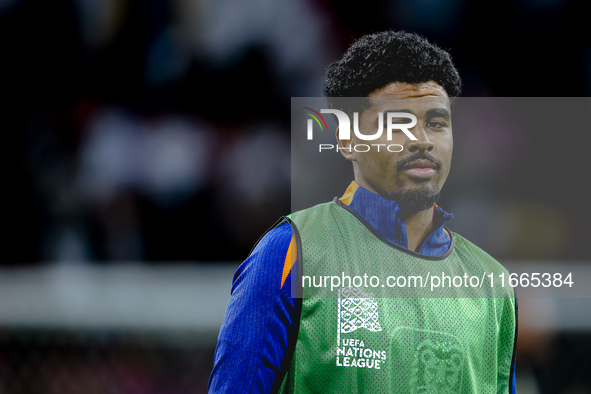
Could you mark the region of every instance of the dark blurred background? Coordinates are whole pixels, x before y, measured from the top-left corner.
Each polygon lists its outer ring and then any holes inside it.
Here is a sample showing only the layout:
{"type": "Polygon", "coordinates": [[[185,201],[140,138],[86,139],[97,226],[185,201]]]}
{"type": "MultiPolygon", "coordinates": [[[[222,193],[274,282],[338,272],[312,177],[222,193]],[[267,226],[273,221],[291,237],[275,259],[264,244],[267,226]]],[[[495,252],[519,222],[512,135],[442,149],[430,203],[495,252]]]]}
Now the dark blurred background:
{"type": "MultiPolygon", "coordinates": [[[[487,3],[462,0],[366,1],[358,4],[329,0],[0,0],[0,93],[2,97],[2,137],[0,160],[0,193],[4,210],[0,277],[8,284],[34,283],[27,294],[20,285],[0,303],[0,393],[158,393],[205,392],[217,333],[235,266],[244,259],[261,234],[290,208],[290,97],[321,96],[324,70],[360,35],[388,29],[401,29],[422,34],[450,51],[464,81],[463,97],[582,97],[591,95],[591,35],[587,27],[588,9],[585,1],[551,0],[524,0],[487,3]],[[41,309],[45,289],[30,277],[58,292],[73,285],[68,273],[72,269],[94,284],[94,275],[109,275],[131,264],[138,298],[160,289],[165,297],[175,287],[151,287],[142,275],[153,270],[187,269],[187,277],[201,278],[216,267],[225,272],[220,307],[195,311],[196,319],[172,329],[167,325],[145,330],[141,318],[127,325],[120,318],[107,327],[79,324],[90,316],[66,313],[64,319],[38,318],[19,309],[24,296],[31,295],[30,305],[55,316],[52,308],[62,309],[61,297],[41,309]],[[198,326],[204,313],[215,317],[209,326],[198,326]],[[192,341],[193,331],[208,334],[207,340],[192,341]]],[[[550,260],[588,263],[591,253],[588,199],[589,166],[585,149],[591,141],[586,120],[578,127],[539,134],[533,129],[495,136],[483,131],[456,143],[453,177],[444,191],[442,207],[457,214],[450,226],[501,260],[550,260]],[[461,170],[478,159],[482,172],[461,170]]],[[[591,349],[591,327],[560,331],[534,326],[520,345],[519,366],[524,393],[591,393],[586,355],[591,349]]],[[[80,298],[97,307],[72,309],[109,318],[110,310],[78,286],[63,299],[80,298]]],[[[176,320],[179,316],[166,314],[177,298],[161,306],[162,319],[176,320]]],[[[191,299],[179,293],[178,297],[191,305],[191,299]]],[[[120,286],[107,279],[104,286],[120,286]]],[[[580,113],[591,112],[584,104],[580,113]]]]}

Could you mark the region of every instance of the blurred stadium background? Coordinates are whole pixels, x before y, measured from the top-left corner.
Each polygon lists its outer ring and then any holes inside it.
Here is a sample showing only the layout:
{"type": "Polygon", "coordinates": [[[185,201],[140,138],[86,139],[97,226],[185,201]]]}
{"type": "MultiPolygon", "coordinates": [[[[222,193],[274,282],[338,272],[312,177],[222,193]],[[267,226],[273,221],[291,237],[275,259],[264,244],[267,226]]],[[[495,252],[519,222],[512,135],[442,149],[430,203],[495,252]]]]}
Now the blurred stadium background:
{"type": "MultiPolygon", "coordinates": [[[[3,97],[0,187],[4,233],[0,261],[0,393],[139,393],[205,393],[218,331],[229,296],[232,274],[262,233],[290,208],[290,96],[320,96],[324,70],[361,34],[388,29],[403,29],[423,34],[449,50],[464,80],[464,96],[566,97],[591,96],[591,34],[586,30],[588,14],[585,1],[551,0],[498,1],[489,6],[464,0],[372,0],[356,4],[333,0],[0,0],[0,93],[3,97]]],[[[513,134],[479,132],[457,141],[452,174],[440,205],[457,216],[449,225],[504,262],[519,264],[548,261],[588,266],[591,258],[591,231],[587,189],[589,164],[584,150],[591,143],[587,119],[578,126],[547,133],[526,130],[513,134]]],[[[520,302],[518,389],[520,393],[591,393],[591,324],[582,307],[590,300],[531,299],[520,302]]]]}

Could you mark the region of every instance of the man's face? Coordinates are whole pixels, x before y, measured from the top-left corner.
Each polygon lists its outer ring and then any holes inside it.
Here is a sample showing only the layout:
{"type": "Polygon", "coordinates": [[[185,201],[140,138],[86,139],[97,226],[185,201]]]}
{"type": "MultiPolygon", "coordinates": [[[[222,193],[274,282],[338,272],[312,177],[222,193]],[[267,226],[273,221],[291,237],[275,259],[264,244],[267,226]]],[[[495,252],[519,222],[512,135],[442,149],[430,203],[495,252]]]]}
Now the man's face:
{"type": "MultiPolygon", "coordinates": [[[[371,148],[368,152],[361,152],[341,150],[342,155],[354,163],[355,178],[361,186],[379,195],[410,205],[412,210],[423,210],[431,207],[437,198],[449,174],[453,145],[451,121],[451,111],[449,98],[443,87],[433,82],[414,84],[395,82],[376,90],[369,95],[370,106],[360,115],[359,130],[362,134],[375,134],[378,128],[379,113],[383,112],[384,129],[381,137],[373,141],[364,141],[359,139],[351,132],[351,141],[339,140],[341,147],[351,144],[370,144],[371,148]],[[416,116],[417,124],[408,130],[418,139],[413,141],[402,131],[394,129],[391,140],[387,140],[387,112],[409,112],[416,116]],[[396,153],[387,151],[386,146],[396,144],[403,147],[402,151],[396,153]],[[371,144],[384,144],[379,150],[371,144]]],[[[410,123],[408,118],[394,118],[392,123],[410,123]]]]}

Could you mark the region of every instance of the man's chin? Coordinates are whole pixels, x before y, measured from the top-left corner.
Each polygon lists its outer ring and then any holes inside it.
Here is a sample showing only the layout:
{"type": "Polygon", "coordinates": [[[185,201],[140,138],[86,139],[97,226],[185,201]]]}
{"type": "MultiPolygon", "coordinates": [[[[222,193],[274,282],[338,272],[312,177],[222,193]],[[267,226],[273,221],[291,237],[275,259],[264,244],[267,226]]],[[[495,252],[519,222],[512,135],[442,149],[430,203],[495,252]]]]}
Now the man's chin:
{"type": "Polygon", "coordinates": [[[392,195],[400,207],[403,212],[410,214],[422,211],[433,207],[433,205],[440,199],[440,191],[428,187],[423,188],[418,188],[406,189],[399,193],[393,193],[392,195]]]}

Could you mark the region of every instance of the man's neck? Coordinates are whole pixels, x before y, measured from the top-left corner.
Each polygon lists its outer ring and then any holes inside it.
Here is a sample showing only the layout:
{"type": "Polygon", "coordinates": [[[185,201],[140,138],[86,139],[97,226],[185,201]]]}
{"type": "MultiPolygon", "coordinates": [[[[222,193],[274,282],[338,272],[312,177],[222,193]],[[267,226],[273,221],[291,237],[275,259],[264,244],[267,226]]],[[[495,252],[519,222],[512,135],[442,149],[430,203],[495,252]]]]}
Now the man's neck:
{"type": "Polygon", "coordinates": [[[404,221],[407,229],[408,245],[408,249],[416,252],[418,248],[431,231],[433,226],[433,208],[431,208],[405,216],[403,212],[401,212],[401,217],[404,221]]]}
{"type": "MultiPolygon", "coordinates": [[[[432,207],[425,210],[410,214],[401,213],[401,217],[404,221],[407,229],[408,245],[408,250],[417,251],[417,249],[429,234],[433,226],[433,207],[432,207]]],[[[356,177],[356,181],[360,186],[377,195],[381,195],[366,182],[362,179],[356,177]]],[[[381,196],[387,198],[390,196],[381,196]]]]}

